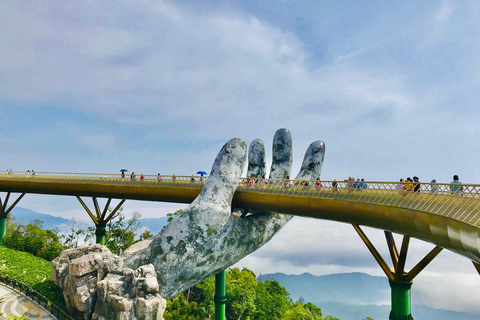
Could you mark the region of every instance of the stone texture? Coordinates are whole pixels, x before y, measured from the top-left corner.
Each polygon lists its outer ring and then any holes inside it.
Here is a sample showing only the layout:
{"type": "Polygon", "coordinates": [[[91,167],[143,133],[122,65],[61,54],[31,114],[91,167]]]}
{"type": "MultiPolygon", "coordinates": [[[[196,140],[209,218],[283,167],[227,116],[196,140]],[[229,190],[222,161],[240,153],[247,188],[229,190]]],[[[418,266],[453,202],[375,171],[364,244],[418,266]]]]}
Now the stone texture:
{"type": "Polygon", "coordinates": [[[66,250],[52,262],[53,274],[55,274],[55,283],[63,288],[64,296],[67,307],[72,314],[79,314],[85,319],[108,319],[125,320],[129,319],[148,320],[152,319],[161,320],[166,306],[166,300],[159,295],[159,289],[156,272],[153,265],[141,266],[135,271],[124,266],[123,259],[109,251],[106,247],[99,245],[66,250]],[[138,302],[139,297],[143,300],[138,302]]]}
{"type": "Polygon", "coordinates": [[[127,257],[140,251],[147,248],[151,243],[152,241],[152,239],[148,239],[146,240],[140,241],[134,244],[123,252],[121,256],[123,257],[127,257]]]}
{"type": "Polygon", "coordinates": [[[264,179],[266,176],[266,166],[265,149],[263,141],[260,139],[255,139],[250,145],[248,155],[248,162],[247,177],[252,178],[264,179]]]}

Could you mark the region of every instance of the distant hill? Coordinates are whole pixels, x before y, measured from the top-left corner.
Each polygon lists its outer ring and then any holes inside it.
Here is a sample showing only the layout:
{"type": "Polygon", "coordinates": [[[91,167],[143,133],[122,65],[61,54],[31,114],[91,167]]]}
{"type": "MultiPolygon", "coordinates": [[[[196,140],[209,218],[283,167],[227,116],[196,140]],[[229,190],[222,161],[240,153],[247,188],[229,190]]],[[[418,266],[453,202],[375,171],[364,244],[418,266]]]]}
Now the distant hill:
{"type": "Polygon", "coordinates": [[[152,234],[155,234],[159,232],[164,226],[168,224],[168,220],[167,222],[168,217],[163,217],[159,218],[147,218],[139,219],[140,224],[146,228],[149,229],[152,234]]]}
{"type": "MultiPolygon", "coordinates": [[[[12,209],[11,216],[26,225],[36,219],[43,221],[43,229],[51,229],[58,228],[63,233],[68,233],[72,225],[72,220],[41,213],[17,206],[12,209]]],[[[149,218],[139,219],[139,223],[144,227],[150,230],[152,234],[157,234],[167,223],[168,225],[167,217],[162,217],[160,218],[149,218]]],[[[76,229],[85,229],[90,226],[93,226],[93,222],[77,222],[75,226],[76,229]]]]}
{"type": "MultiPolygon", "coordinates": [[[[17,220],[22,222],[23,224],[27,224],[31,222],[36,219],[43,221],[43,229],[52,229],[57,228],[63,231],[66,230],[70,230],[72,224],[72,220],[36,212],[28,209],[15,206],[10,213],[11,217],[17,220]]],[[[75,228],[85,228],[89,226],[89,224],[82,222],[78,222],[75,228]]]]}
{"type": "MultiPolygon", "coordinates": [[[[297,300],[301,297],[321,308],[324,315],[332,315],[342,320],[361,320],[369,316],[374,319],[388,319],[390,311],[390,288],[386,277],[377,277],[362,273],[352,273],[317,276],[307,273],[299,275],[288,275],[281,273],[261,275],[262,280],[272,279],[277,281],[286,288],[293,300],[297,300]]],[[[416,320],[480,320],[480,315],[432,308],[421,305],[412,305],[412,314],[416,320]]]]}
{"type": "Polygon", "coordinates": [[[287,290],[293,299],[297,299],[303,297],[312,302],[317,303],[329,301],[337,301],[348,304],[366,305],[369,304],[386,304],[390,302],[390,288],[386,277],[377,277],[362,273],[333,274],[322,276],[317,276],[307,273],[299,275],[288,275],[281,273],[262,275],[263,280],[271,278],[281,283],[287,290]]]}

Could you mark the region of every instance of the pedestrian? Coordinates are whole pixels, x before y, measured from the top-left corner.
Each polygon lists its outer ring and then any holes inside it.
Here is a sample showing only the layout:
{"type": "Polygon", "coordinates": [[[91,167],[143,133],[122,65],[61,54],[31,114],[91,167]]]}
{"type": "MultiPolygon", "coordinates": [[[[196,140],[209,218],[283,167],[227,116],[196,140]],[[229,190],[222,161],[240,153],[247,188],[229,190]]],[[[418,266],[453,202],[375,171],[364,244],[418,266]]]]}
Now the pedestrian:
{"type": "Polygon", "coordinates": [[[135,179],[135,175],[136,176],[134,172],[132,172],[130,177],[132,180],[135,179]]]}
{"type": "Polygon", "coordinates": [[[396,184],[396,191],[401,191],[405,189],[404,180],[405,179],[401,179],[400,178],[399,183],[396,184]]]}
{"type": "Polygon", "coordinates": [[[408,192],[413,191],[414,186],[413,184],[413,180],[409,177],[407,177],[404,190],[408,192]]]}
{"type": "Polygon", "coordinates": [[[360,186],[360,179],[356,179],[358,180],[354,181],[353,188],[356,189],[360,188],[359,184],[360,186]]]}
{"type": "Polygon", "coordinates": [[[193,182],[194,184],[195,180],[194,176],[192,173],[191,178],[190,180],[192,184],[193,182]]]}
{"type": "Polygon", "coordinates": [[[461,186],[462,182],[459,181],[459,179],[458,175],[454,175],[453,177],[453,181],[451,182],[450,189],[452,195],[462,195],[463,190],[463,186],[461,186]]]}
{"type": "Polygon", "coordinates": [[[291,184],[289,176],[287,176],[285,181],[284,184],[285,189],[289,189],[290,187],[290,182],[291,184]]]}
{"type": "Polygon", "coordinates": [[[162,182],[162,179],[159,172],[157,175],[157,182],[162,182]]]}
{"type": "Polygon", "coordinates": [[[364,179],[362,177],[359,187],[362,189],[367,189],[368,187],[368,186],[364,179]]]}
{"type": "Polygon", "coordinates": [[[173,174],[172,179],[175,184],[176,182],[176,176],[177,175],[173,174]]]}
{"type": "Polygon", "coordinates": [[[32,177],[33,176],[35,175],[35,171],[33,170],[31,170],[32,177]]]}
{"type": "Polygon", "coordinates": [[[432,179],[431,182],[431,188],[430,193],[434,194],[438,192],[438,188],[440,187],[436,184],[436,179],[432,179]]]}
{"type": "Polygon", "coordinates": [[[335,178],[332,182],[332,187],[334,192],[336,192],[339,190],[337,189],[338,183],[336,179],[335,178]]]}
{"type": "Polygon", "coordinates": [[[421,186],[419,180],[420,179],[416,176],[414,176],[413,179],[414,183],[414,187],[413,191],[416,192],[420,192],[421,186]]]}
{"type": "Polygon", "coordinates": [[[143,183],[144,177],[143,172],[140,177],[140,179],[143,183]]]}
{"type": "Polygon", "coordinates": [[[322,188],[322,183],[319,177],[317,177],[315,185],[315,189],[317,190],[321,190],[322,188]]]}

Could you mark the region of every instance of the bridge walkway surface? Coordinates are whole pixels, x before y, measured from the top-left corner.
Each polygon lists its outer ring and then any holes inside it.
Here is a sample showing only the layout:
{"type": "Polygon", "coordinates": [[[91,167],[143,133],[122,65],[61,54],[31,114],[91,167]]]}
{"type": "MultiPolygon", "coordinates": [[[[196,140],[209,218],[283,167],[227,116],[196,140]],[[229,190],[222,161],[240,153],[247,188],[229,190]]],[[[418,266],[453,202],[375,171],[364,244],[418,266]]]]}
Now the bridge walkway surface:
{"type": "Polygon", "coordinates": [[[44,309],[25,295],[17,290],[2,283],[0,283],[0,298],[4,298],[4,300],[0,305],[0,312],[5,314],[0,316],[1,320],[7,319],[7,316],[11,317],[18,316],[28,316],[28,319],[48,320],[52,320],[57,319],[48,312],[48,311],[44,309]]]}

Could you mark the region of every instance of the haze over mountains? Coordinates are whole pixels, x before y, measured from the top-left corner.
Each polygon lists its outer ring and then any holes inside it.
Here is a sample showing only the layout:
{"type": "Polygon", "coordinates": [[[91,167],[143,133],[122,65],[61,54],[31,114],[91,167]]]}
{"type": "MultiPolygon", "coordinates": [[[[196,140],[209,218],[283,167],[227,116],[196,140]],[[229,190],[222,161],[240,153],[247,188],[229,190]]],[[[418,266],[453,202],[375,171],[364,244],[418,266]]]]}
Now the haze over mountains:
{"type": "MultiPolygon", "coordinates": [[[[317,276],[307,273],[299,275],[287,275],[283,273],[258,275],[264,280],[270,278],[280,282],[290,294],[293,300],[297,300],[302,297],[307,301],[312,302],[321,308],[324,315],[332,315],[343,320],[362,320],[368,316],[377,319],[387,319],[390,311],[390,290],[387,278],[369,275],[364,273],[348,273],[317,276]]],[[[12,211],[11,216],[25,224],[37,219],[43,221],[43,228],[48,229],[58,228],[61,233],[68,233],[72,225],[72,220],[41,213],[16,206],[12,211]]],[[[412,313],[416,320],[480,320],[480,314],[464,313],[431,308],[423,305],[412,305],[412,313]]],[[[140,225],[148,229],[154,234],[158,233],[167,223],[167,217],[139,219],[140,225]]],[[[81,221],[76,221],[75,229],[85,229],[94,224],[81,221]]],[[[415,287],[412,287],[412,296],[415,297],[415,287]]]]}

